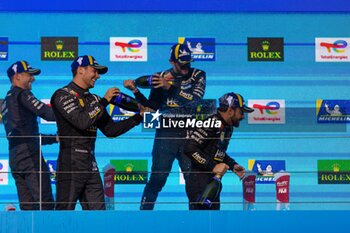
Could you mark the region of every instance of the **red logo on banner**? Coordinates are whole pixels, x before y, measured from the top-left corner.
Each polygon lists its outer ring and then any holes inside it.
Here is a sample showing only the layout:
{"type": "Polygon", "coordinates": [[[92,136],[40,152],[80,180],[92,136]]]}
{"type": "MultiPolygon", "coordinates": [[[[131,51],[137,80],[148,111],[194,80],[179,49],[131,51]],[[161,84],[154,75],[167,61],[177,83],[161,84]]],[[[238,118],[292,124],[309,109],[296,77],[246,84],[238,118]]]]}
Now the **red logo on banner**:
{"type": "Polygon", "coordinates": [[[114,196],[114,177],[116,172],[114,167],[112,167],[110,168],[104,172],[104,189],[105,197],[113,198],[114,196]]]}
{"type": "Polygon", "coordinates": [[[256,176],[254,175],[247,175],[243,180],[243,197],[245,201],[253,203],[255,202],[255,186],[256,176]]]}
{"type": "Polygon", "coordinates": [[[288,174],[278,174],[278,178],[276,175],[276,197],[277,201],[284,203],[289,203],[289,191],[290,175],[288,174]]]}

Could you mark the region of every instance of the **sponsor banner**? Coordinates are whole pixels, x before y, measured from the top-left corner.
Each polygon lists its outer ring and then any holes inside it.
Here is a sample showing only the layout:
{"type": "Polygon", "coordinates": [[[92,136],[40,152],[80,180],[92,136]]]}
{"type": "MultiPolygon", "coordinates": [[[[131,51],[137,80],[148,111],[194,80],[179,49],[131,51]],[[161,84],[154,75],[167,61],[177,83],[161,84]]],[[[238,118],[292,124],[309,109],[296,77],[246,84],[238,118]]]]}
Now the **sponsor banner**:
{"type": "Polygon", "coordinates": [[[245,202],[255,203],[255,190],[256,178],[256,174],[251,172],[247,172],[242,181],[243,187],[243,198],[245,202]]]}
{"type": "Polygon", "coordinates": [[[117,106],[110,104],[109,107],[109,113],[113,120],[113,121],[118,122],[127,119],[132,116],[136,113],[131,111],[125,110],[117,106]]]}
{"type": "MultiPolygon", "coordinates": [[[[0,124],[2,124],[3,123],[2,118],[2,112],[0,111],[0,124]]],[[[0,99],[0,110],[2,109],[2,104],[4,100],[5,99],[0,99]]]]}
{"type": "Polygon", "coordinates": [[[103,168],[104,176],[104,194],[106,209],[109,210],[115,210],[114,199],[115,190],[114,189],[114,178],[116,173],[115,169],[112,165],[108,164],[103,168]]]}
{"type": "Polygon", "coordinates": [[[276,181],[276,198],[277,202],[288,203],[289,201],[289,196],[290,178],[290,174],[288,173],[276,173],[275,177],[276,181]]]}
{"type": "Polygon", "coordinates": [[[267,100],[261,99],[263,100],[248,100],[248,106],[255,109],[255,111],[249,114],[248,115],[248,124],[285,124],[285,118],[286,120],[285,111],[285,100],[267,100]]]}
{"type": "Polygon", "coordinates": [[[350,60],[350,51],[349,46],[350,42],[350,38],[315,38],[315,44],[316,62],[349,62],[350,60]]]}
{"type": "Polygon", "coordinates": [[[110,61],[123,62],[142,62],[147,61],[147,37],[110,37],[110,61]]]}
{"type": "Polygon", "coordinates": [[[9,164],[8,160],[0,160],[0,185],[8,185],[9,164]]]}
{"type": "Polygon", "coordinates": [[[0,61],[3,60],[3,61],[7,61],[8,59],[8,38],[6,37],[0,37],[0,61]]]}
{"type": "Polygon", "coordinates": [[[318,173],[318,184],[350,184],[350,160],[319,160],[317,161],[318,173]]]}
{"type": "Polygon", "coordinates": [[[248,38],[248,61],[284,61],[284,38],[248,38]]]}
{"type": "Polygon", "coordinates": [[[50,173],[50,178],[51,184],[55,184],[56,182],[56,175],[57,161],[55,160],[47,160],[46,162],[48,169],[50,173]]]}
{"type": "Polygon", "coordinates": [[[182,44],[187,44],[192,54],[192,57],[194,61],[215,61],[216,54],[215,51],[215,38],[196,38],[182,37],[178,37],[178,42],[182,44]]]}
{"type": "Polygon", "coordinates": [[[62,60],[60,61],[74,60],[78,55],[78,37],[41,37],[41,60],[53,60],[57,61],[62,60]]]}
{"type": "MultiPolygon", "coordinates": [[[[56,124],[56,121],[48,121],[42,118],[40,118],[40,123],[43,124],[56,124]]],[[[50,100],[51,99],[41,99],[40,101],[51,107],[50,100]]]]}
{"type": "Polygon", "coordinates": [[[271,184],[275,183],[275,179],[274,174],[281,171],[285,171],[286,167],[285,160],[255,160],[252,159],[248,160],[248,169],[253,172],[257,173],[256,182],[258,184],[271,184]]]}
{"type": "Polygon", "coordinates": [[[114,180],[115,180],[115,184],[143,184],[147,183],[148,177],[148,160],[110,160],[110,164],[115,167],[116,172],[114,180]]]}
{"type": "Polygon", "coordinates": [[[320,123],[349,123],[350,121],[350,100],[325,100],[319,99],[317,100],[316,101],[316,110],[317,122],[320,123]]]}
{"type": "Polygon", "coordinates": [[[290,190],[290,173],[277,173],[275,174],[276,184],[276,210],[281,211],[279,210],[287,211],[285,210],[290,210],[289,204],[290,190]]]}

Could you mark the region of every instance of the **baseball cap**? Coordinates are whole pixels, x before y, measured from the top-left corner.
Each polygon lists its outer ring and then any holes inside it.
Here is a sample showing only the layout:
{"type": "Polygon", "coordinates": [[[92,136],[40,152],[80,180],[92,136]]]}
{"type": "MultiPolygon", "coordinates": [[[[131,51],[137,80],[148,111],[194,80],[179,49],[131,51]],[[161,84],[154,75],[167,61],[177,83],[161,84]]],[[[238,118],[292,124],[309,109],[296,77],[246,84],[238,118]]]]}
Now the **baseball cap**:
{"type": "Polygon", "coordinates": [[[243,98],[240,94],[231,92],[224,94],[221,98],[220,96],[219,101],[220,107],[237,107],[241,108],[243,112],[245,112],[250,113],[254,111],[254,109],[247,106],[246,105],[243,98]]]}
{"type": "Polygon", "coordinates": [[[104,74],[108,71],[108,67],[104,66],[98,64],[94,57],[89,55],[78,56],[72,63],[71,66],[71,70],[74,71],[80,66],[82,67],[91,66],[95,68],[98,72],[100,74],[104,74]]]}
{"type": "Polygon", "coordinates": [[[186,44],[176,44],[172,46],[170,52],[170,60],[174,61],[181,64],[185,64],[189,63],[193,61],[192,59],[191,52],[186,44]]]}
{"type": "Polygon", "coordinates": [[[22,60],[14,63],[8,68],[7,73],[8,77],[10,78],[17,73],[20,73],[25,72],[34,75],[38,75],[42,72],[41,71],[40,69],[32,68],[28,62],[26,61],[22,60]]]}

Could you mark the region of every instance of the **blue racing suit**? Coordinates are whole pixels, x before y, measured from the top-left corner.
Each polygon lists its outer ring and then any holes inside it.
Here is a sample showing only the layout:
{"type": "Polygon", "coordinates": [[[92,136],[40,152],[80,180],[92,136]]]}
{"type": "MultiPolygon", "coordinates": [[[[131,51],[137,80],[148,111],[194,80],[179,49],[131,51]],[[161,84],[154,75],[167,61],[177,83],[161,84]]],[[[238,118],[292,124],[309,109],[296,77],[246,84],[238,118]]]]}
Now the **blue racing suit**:
{"type": "MultiPolygon", "coordinates": [[[[188,138],[188,130],[184,129],[163,129],[161,128],[156,130],[152,153],[152,162],[151,175],[149,180],[145,187],[141,201],[141,210],[153,210],[158,195],[164,186],[171,170],[174,160],[177,159],[186,180],[190,169],[190,159],[183,154],[183,147],[187,136],[188,138]]],[[[206,73],[200,69],[191,68],[189,73],[185,76],[176,73],[171,69],[157,73],[161,76],[169,72],[173,75],[172,85],[168,91],[162,88],[152,88],[148,100],[141,92],[136,92],[135,95],[136,99],[143,105],[159,111],[162,113],[169,113],[171,114],[184,113],[184,107],[187,105],[194,104],[202,99],[205,91],[206,81],[206,73]]]]}
{"type": "MultiPolygon", "coordinates": [[[[36,98],[30,90],[26,90],[19,87],[13,86],[8,92],[2,106],[2,117],[9,143],[9,161],[13,176],[16,182],[17,191],[20,203],[21,210],[35,210],[39,209],[40,192],[39,181],[40,161],[39,155],[40,155],[39,131],[37,118],[39,116],[44,119],[50,121],[55,121],[54,113],[50,107],[36,98]]],[[[43,210],[50,210],[54,209],[54,201],[51,188],[50,177],[47,166],[43,157],[41,157],[41,169],[43,173],[41,177],[42,181],[41,193],[42,197],[42,204],[41,206],[43,210]]],[[[43,135],[41,145],[57,143],[55,135],[43,135]]]]}

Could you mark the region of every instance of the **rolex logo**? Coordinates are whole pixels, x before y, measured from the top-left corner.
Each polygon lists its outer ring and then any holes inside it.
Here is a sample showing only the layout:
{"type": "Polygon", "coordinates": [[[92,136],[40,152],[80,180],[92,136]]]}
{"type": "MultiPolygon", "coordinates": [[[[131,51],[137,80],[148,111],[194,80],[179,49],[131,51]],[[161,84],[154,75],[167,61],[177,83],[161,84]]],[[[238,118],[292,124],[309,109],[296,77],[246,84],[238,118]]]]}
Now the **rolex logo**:
{"type": "Polygon", "coordinates": [[[64,37],[60,36],[58,37],[41,37],[41,59],[44,60],[73,60],[77,57],[78,51],[78,37],[64,37]]]}
{"type": "Polygon", "coordinates": [[[337,164],[334,164],[332,165],[334,173],[335,172],[339,172],[340,170],[340,165],[336,163],[337,164]]]}
{"type": "Polygon", "coordinates": [[[62,40],[57,40],[55,43],[57,51],[58,50],[62,50],[63,48],[64,43],[63,42],[62,40]]]}
{"type": "Polygon", "coordinates": [[[269,49],[270,43],[267,41],[262,41],[261,44],[262,48],[264,51],[268,51],[269,49]]]}
{"type": "Polygon", "coordinates": [[[248,61],[283,61],[284,59],[284,42],[283,38],[248,38],[248,61]]]}

